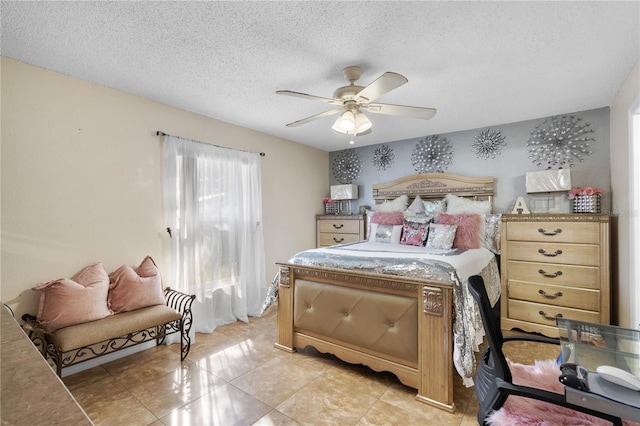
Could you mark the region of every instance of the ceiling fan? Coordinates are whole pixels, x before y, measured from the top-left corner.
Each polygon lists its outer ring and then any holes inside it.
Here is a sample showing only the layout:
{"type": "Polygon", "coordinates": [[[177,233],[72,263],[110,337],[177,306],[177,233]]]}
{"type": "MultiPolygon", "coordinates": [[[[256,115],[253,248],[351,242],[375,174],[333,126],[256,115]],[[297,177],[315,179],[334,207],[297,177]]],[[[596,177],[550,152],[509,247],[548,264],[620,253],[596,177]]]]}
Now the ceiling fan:
{"type": "Polygon", "coordinates": [[[353,84],[361,77],[362,71],[359,66],[349,66],[342,71],[344,75],[350,84],[336,89],[332,99],[288,90],[276,90],[277,94],[299,97],[323,102],[339,107],[287,124],[286,127],[295,127],[311,121],[336,114],[341,114],[331,128],[338,132],[352,135],[352,136],[370,133],[372,124],[362,110],[373,113],[408,117],[422,119],[431,119],[436,113],[436,109],[430,108],[378,103],[373,103],[376,99],[408,82],[404,76],[393,72],[386,72],[377,79],[365,87],[353,84]]]}

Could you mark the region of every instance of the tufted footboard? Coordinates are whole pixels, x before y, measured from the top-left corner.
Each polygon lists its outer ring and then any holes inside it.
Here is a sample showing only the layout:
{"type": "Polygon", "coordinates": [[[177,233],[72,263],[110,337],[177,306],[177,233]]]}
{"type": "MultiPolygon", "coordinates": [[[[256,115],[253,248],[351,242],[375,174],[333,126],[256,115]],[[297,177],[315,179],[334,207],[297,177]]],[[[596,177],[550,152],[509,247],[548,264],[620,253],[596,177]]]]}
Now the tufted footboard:
{"type": "Polygon", "coordinates": [[[278,312],[278,341],[275,346],[288,352],[311,345],[322,352],[332,353],[344,361],[364,364],[377,371],[388,371],[394,373],[402,383],[418,390],[416,399],[450,412],[456,410],[453,398],[453,359],[452,309],[453,285],[433,284],[396,276],[384,276],[363,272],[280,264],[278,312]]]}

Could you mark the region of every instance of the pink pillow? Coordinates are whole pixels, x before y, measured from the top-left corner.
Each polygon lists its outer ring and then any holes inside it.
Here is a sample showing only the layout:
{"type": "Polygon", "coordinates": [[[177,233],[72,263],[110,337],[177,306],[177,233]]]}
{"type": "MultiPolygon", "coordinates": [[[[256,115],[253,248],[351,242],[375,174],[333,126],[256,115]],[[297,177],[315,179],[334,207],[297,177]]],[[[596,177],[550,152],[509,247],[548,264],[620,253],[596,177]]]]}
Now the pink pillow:
{"type": "Polygon", "coordinates": [[[371,223],[375,223],[385,225],[402,225],[404,221],[404,216],[403,212],[399,211],[392,212],[376,212],[372,215],[371,219],[371,223]]]}
{"type": "Polygon", "coordinates": [[[104,318],[112,314],[107,305],[107,295],[109,288],[109,278],[102,264],[96,263],[85,268],[70,279],[65,278],[47,282],[32,288],[33,290],[41,292],[37,319],[52,332],[58,329],[72,325],[104,318]]]}
{"type": "Polygon", "coordinates": [[[407,245],[420,246],[424,246],[428,235],[429,223],[421,223],[406,221],[403,225],[403,230],[402,237],[399,244],[407,245]]]}
{"type": "Polygon", "coordinates": [[[441,213],[436,216],[435,223],[439,224],[458,225],[453,243],[453,248],[466,249],[476,249],[480,247],[479,234],[481,223],[481,217],[477,214],[453,214],[441,213]]]}
{"type": "Polygon", "coordinates": [[[109,275],[110,282],[108,296],[108,306],[115,313],[125,312],[154,305],[165,305],[165,300],[163,290],[163,284],[159,270],[151,257],[147,256],[136,269],[127,265],[123,265],[109,275]]]}

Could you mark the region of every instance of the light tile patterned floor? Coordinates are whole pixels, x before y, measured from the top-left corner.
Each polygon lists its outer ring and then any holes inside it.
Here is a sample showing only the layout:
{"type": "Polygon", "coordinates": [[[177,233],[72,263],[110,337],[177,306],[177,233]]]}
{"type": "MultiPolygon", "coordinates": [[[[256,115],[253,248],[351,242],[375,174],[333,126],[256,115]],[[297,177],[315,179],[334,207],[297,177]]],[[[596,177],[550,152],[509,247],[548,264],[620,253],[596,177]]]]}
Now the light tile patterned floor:
{"type": "MultiPolygon", "coordinates": [[[[250,324],[239,323],[218,327],[212,334],[198,334],[186,361],[181,364],[178,357],[179,345],[156,347],[64,378],[65,384],[96,425],[333,425],[476,425],[477,402],[472,388],[465,388],[459,378],[455,378],[454,398],[457,408],[456,413],[450,414],[416,401],[414,389],[404,386],[391,373],[376,373],[363,366],[347,364],[330,355],[321,354],[311,348],[291,355],[272,346],[276,339],[276,313],[273,307],[264,317],[251,319],[250,324]]],[[[551,348],[548,354],[540,353],[540,345],[511,344],[509,355],[514,361],[527,363],[536,359],[555,358],[558,350],[551,348]]]]}

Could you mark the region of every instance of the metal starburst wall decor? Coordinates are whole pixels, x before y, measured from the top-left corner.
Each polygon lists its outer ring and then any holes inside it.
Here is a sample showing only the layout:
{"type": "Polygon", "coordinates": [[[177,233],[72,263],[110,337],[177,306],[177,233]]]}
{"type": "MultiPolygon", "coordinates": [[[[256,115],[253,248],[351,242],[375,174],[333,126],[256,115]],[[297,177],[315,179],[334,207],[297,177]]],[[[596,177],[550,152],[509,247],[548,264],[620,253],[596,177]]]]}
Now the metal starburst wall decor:
{"type": "Polygon", "coordinates": [[[584,161],[584,157],[593,153],[589,148],[589,141],[595,141],[596,137],[590,136],[595,131],[589,128],[591,123],[581,123],[582,119],[573,115],[564,115],[560,117],[554,115],[550,120],[544,120],[541,125],[536,125],[527,141],[528,151],[528,157],[538,166],[545,166],[549,168],[556,166],[573,166],[576,160],[580,162],[584,161]]]}
{"type": "Polygon", "coordinates": [[[359,156],[355,150],[351,149],[340,152],[334,159],[332,165],[334,177],[341,184],[350,184],[359,176],[362,165],[359,156]]]}
{"type": "Polygon", "coordinates": [[[432,135],[424,138],[419,141],[413,150],[411,158],[415,171],[419,173],[442,172],[448,168],[452,161],[453,155],[451,143],[445,138],[438,135],[432,135]]]}
{"type": "Polygon", "coordinates": [[[372,161],[375,167],[379,170],[385,170],[393,164],[394,159],[394,155],[393,151],[390,147],[386,145],[382,145],[381,147],[375,149],[373,159],[372,161]]]}
{"type": "Polygon", "coordinates": [[[500,131],[492,131],[488,129],[475,136],[472,148],[477,157],[481,157],[485,159],[496,158],[496,156],[501,154],[501,147],[506,146],[505,137],[501,135],[500,131]]]}

